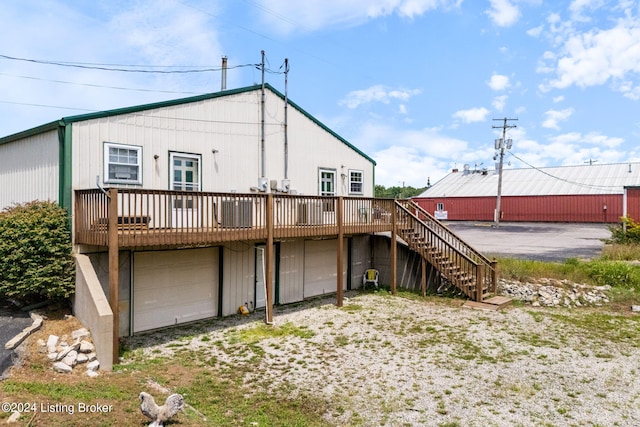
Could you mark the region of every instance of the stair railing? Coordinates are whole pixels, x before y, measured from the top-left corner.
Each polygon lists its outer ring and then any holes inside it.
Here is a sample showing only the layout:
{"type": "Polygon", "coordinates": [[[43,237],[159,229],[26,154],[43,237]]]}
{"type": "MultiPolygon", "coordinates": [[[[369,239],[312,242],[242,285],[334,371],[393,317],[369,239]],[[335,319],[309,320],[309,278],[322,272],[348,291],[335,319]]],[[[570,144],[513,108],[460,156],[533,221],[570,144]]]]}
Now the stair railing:
{"type": "Polygon", "coordinates": [[[492,293],[495,295],[497,290],[497,262],[490,260],[459,237],[438,220],[412,201],[408,200],[400,200],[396,202],[398,210],[398,233],[412,248],[418,252],[448,280],[470,298],[481,302],[485,295],[492,293]]]}

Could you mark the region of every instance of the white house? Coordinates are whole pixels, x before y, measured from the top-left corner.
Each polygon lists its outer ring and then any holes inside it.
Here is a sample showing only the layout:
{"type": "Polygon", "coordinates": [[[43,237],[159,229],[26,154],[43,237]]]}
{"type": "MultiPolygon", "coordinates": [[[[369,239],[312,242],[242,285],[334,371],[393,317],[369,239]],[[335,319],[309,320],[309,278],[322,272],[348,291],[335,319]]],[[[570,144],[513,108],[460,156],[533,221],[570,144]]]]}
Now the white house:
{"type": "Polygon", "coordinates": [[[0,139],[0,208],[33,200],[52,200],[69,210],[77,262],[75,314],[91,328],[105,366],[110,367],[109,353],[117,356],[117,337],[205,318],[235,314],[241,306],[251,310],[357,287],[363,272],[373,262],[368,236],[375,231],[389,231],[392,201],[373,199],[375,161],[267,84],[164,102],[68,117],[0,139]]]}

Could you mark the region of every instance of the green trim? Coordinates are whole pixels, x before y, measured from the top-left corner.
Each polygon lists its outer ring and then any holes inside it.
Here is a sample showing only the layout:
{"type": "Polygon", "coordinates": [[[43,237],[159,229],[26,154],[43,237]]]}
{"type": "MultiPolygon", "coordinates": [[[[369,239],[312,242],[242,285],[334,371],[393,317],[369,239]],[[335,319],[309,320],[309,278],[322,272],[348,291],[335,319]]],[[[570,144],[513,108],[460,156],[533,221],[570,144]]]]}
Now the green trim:
{"type": "Polygon", "coordinates": [[[41,134],[50,131],[56,130],[61,125],[61,121],[55,121],[29,129],[4,137],[0,138],[0,145],[8,143],[25,138],[32,136],[41,134]]]}
{"type": "Polygon", "coordinates": [[[72,163],[72,151],[71,147],[72,143],[72,131],[70,124],[64,124],[60,123],[58,127],[59,151],[59,187],[58,202],[61,207],[65,208],[70,216],[72,211],[72,185],[71,181],[72,175],[71,169],[72,163]]]}

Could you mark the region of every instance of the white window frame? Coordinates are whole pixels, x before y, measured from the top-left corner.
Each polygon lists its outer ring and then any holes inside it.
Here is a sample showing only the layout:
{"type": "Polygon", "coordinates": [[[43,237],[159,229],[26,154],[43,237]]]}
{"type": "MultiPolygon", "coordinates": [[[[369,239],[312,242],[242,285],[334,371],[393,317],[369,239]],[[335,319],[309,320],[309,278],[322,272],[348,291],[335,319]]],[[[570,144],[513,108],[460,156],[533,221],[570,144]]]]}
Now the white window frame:
{"type": "Polygon", "coordinates": [[[364,173],[362,170],[348,169],[348,176],[349,194],[360,195],[364,195],[364,173]],[[359,184],[361,190],[357,191],[353,191],[353,184],[359,184]],[[359,181],[353,179],[355,174],[359,175],[359,181]]]}
{"type": "Polygon", "coordinates": [[[131,145],[109,142],[104,142],[104,147],[103,158],[104,162],[103,166],[104,182],[107,184],[127,184],[142,185],[142,146],[131,145]],[[137,168],[137,179],[128,179],[124,178],[110,177],[110,165],[118,165],[119,163],[110,161],[110,148],[115,148],[134,151],[137,153],[137,163],[134,164],[130,163],[120,163],[120,165],[131,167],[133,166],[137,168]]]}
{"type": "Polygon", "coordinates": [[[444,203],[442,202],[438,202],[436,208],[437,211],[444,211],[444,203]]]}
{"type": "Polygon", "coordinates": [[[179,152],[169,152],[169,184],[170,190],[174,190],[174,183],[175,185],[174,176],[174,161],[175,157],[187,158],[192,159],[198,163],[197,179],[197,183],[198,187],[191,190],[180,190],[183,191],[202,191],[202,157],[200,154],[196,154],[179,152]]]}
{"type": "Polygon", "coordinates": [[[336,169],[319,168],[318,173],[318,195],[323,196],[336,196],[336,169]],[[329,191],[324,191],[322,186],[323,182],[323,176],[322,178],[323,173],[331,174],[333,178],[332,181],[332,185],[333,191],[327,192],[329,191]]]}
{"type": "MultiPolygon", "coordinates": [[[[322,168],[318,168],[318,192],[319,196],[334,197],[337,195],[336,187],[337,183],[336,177],[337,173],[337,169],[322,168]],[[333,191],[323,191],[323,174],[330,174],[332,177],[331,185],[333,191]]],[[[335,211],[334,201],[331,199],[327,199],[322,201],[323,211],[326,212],[331,212],[335,211]]]]}

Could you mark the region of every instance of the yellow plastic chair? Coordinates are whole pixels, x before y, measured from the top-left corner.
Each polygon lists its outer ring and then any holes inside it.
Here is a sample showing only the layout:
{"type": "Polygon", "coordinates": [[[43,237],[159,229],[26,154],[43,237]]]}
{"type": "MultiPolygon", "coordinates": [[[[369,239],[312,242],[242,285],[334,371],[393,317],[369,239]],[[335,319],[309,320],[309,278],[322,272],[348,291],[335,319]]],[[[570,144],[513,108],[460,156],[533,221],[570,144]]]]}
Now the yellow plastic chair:
{"type": "Polygon", "coordinates": [[[374,269],[367,269],[364,274],[363,277],[363,289],[366,289],[366,285],[369,283],[373,283],[376,288],[378,288],[378,282],[379,274],[378,270],[374,269]]]}

